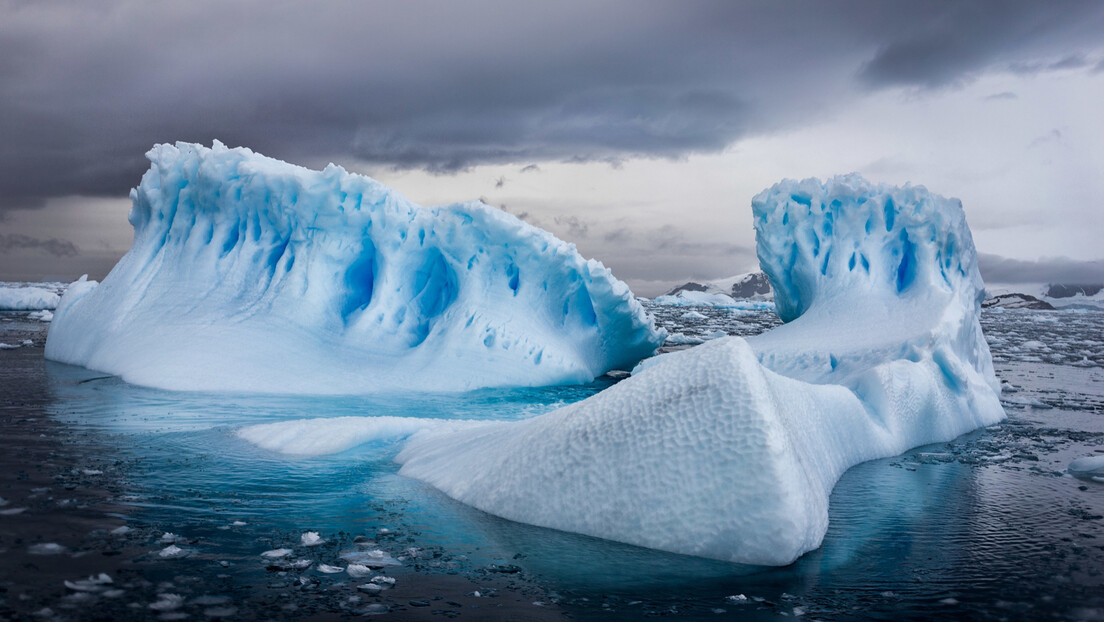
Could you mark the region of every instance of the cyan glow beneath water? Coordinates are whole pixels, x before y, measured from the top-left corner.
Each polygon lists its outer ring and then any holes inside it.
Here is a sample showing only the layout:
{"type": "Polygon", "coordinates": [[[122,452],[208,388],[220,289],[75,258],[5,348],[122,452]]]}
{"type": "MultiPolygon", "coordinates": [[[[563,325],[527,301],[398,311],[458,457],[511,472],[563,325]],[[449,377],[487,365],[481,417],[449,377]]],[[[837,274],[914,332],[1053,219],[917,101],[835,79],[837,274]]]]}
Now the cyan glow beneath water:
{"type": "MultiPolygon", "coordinates": [[[[1012,342],[1035,321],[1046,325],[1045,344],[1071,363],[1017,362],[995,350],[1009,421],[944,444],[915,449],[899,457],[867,463],[851,469],[838,484],[831,499],[831,524],[823,547],[784,569],[760,569],[674,555],[513,523],[473,510],[420,483],[399,476],[392,460],[401,441],[370,443],[333,456],[296,458],[261,450],[232,434],[243,425],[312,417],[384,415],[460,419],[517,419],[533,416],[603,389],[608,380],[581,387],[484,391],[460,395],[297,398],[174,393],[136,387],[79,368],[49,364],[53,416],[116,447],[125,468],[132,522],[198,539],[201,553],[255,560],[260,551],[292,543],[306,530],[375,535],[384,527],[396,534],[378,541],[393,556],[412,546],[441,553],[442,571],[478,569],[492,563],[518,564],[559,597],[562,606],[585,619],[598,614],[603,603],[624,619],[675,609],[681,618],[715,616],[713,608],[754,618],[801,611],[811,617],[898,618],[953,614],[982,619],[1048,615],[1073,618],[1104,605],[1104,519],[1104,485],[1082,482],[1063,473],[1070,460],[1104,450],[1104,369],[1086,366],[1072,350],[1099,337],[1092,316],[1058,324],[1042,312],[1002,312],[988,316],[986,328],[996,345],[1012,342]],[[769,600],[740,606],[725,600],[732,593],[769,600]]],[[[692,335],[727,327],[729,332],[747,334],[747,326],[770,326],[775,320],[700,308],[707,320],[683,321],[678,314],[659,314],[666,328],[692,335]]]]}

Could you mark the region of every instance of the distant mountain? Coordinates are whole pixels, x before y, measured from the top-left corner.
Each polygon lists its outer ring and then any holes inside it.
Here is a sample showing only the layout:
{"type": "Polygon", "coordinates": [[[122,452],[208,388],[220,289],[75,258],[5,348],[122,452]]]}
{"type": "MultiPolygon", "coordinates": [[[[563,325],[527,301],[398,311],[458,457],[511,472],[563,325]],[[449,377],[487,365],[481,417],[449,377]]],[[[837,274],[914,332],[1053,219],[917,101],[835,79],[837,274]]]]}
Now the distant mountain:
{"type": "Polygon", "coordinates": [[[1010,293],[996,296],[986,299],[982,304],[982,308],[998,308],[1021,309],[1050,310],[1055,310],[1055,307],[1047,302],[1030,295],[1019,293],[1010,293]]]}
{"type": "Polygon", "coordinates": [[[1092,297],[1100,293],[1104,288],[1104,284],[1047,284],[1044,296],[1052,298],[1069,298],[1077,296],[1092,297]]]}
{"type": "Polygon", "coordinates": [[[726,295],[738,300],[742,299],[761,300],[774,300],[768,277],[762,272],[756,271],[705,283],[688,282],[670,289],[665,295],[676,295],[680,292],[701,292],[726,295]]]}
{"type": "Polygon", "coordinates": [[[1059,310],[1069,309],[1104,310],[1104,284],[1077,284],[1061,283],[1039,284],[1024,283],[1026,284],[1004,284],[987,287],[987,294],[991,300],[999,298],[1004,299],[1001,304],[994,305],[1007,308],[1044,308],[1026,306],[1033,299],[1059,310]],[[1018,307],[1008,307],[1015,302],[1007,296],[1017,295],[1023,299],[1018,307]]]}

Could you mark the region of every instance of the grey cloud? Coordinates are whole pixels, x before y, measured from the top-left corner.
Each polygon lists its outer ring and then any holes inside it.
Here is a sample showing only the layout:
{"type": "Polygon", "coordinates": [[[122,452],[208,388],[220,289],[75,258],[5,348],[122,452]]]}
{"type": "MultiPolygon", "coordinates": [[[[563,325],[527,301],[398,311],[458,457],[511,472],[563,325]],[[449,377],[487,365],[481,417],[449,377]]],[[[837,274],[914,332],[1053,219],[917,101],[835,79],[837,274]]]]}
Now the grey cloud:
{"type": "Polygon", "coordinates": [[[589,234],[589,224],[576,216],[555,216],[553,221],[557,227],[566,232],[569,239],[587,238],[589,234]]]}
{"type": "Polygon", "coordinates": [[[1000,283],[1051,283],[1074,284],[1094,284],[1104,283],[1104,260],[1082,261],[1062,257],[1056,258],[1043,258],[1036,261],[1021,260],[989,254],[978,254],[979,268],[983,277],[987,282],[1000,283]]]}
{"type": "Polygon", "coordinates": [[[1014,93],[1010,91],[1003,92],[997,93],[984,97],[985,101],[990,101],[1013,100],[1018,99],[1018,96],[1014,93]]]}
{"type": "Polygon", "coordinates": [[[533,163],[534,164],[529,164],[521,168],[519,172],[523,173],[536,172],[540,172],[540,168],[537,164],[533,163]]]}
{"type": "Polygon", "coordinates": [[[506,180],[505,176],[501,176],[495,180],[495,188],[498,189],[503,188],[507,180],[506,180]]]}
{"type": "Polygon", "coordinates": [[[1059,5],[1022,0],[1015,1],[929,2],[906,3],[901,12],[911,12],[912,26],[898,30],[863,67],[860,73],[861,80],[874,87],[897,86],[936,88],[959,84],[986,70],[1002,66],[1019,73],[1068,68],[1077,62],[1081,51],[1069,52],[1079,45],[1100,46],[1099,33],[1104,25],[1104,5],[1094,2],[1070,2],[1059,5]],[[1060,60],[1048,62],[1039,60],[1060,55],[1060,60]]]}
{"type": "Polygon", "coordinates": [[[0,234],[0,253],[8,253],[23,250],[38,250],[56,257],[72,257],[79,254],[79,250],[76,245],[69,241],[56,238],[42,239],[20,234],[0,234]]]}
{"type": "Polygon", "coordinates": [[[1062,132],[1056,128],[1046,134],[1036,138],[1029,144],[1029,148],[1035,148],[1047,144],[1061,141],[1062,137],[1062,132]]]}
{"type": "Polygon", "coordinates": [[[1042,61],[1016,62],[1010,65],[1010,70],[1014,73],[1022,75],[1033,75],[1039,73],[1051,71],[1058,71],[1083,68],[1088,66],[1089,62],[1083,54],[1077,53],[1065,57],[1059,60],[1050,62],[1042,61]]]}
{"type": "Polygon", "coordinates": [[[60,195],[124,195],[147,167],[142,155],[154,142],[221,140],[290,161],[323,160],[450,172],[483,163],[510,164],[539,161],[619,162],[632,157],[675,158],[722,150],[744,137],[784,130],[860,96],[861,86],[929,86],[950,83],[988,68],[1091,51],[1104,27],[1104,5],[1096,3],[972,2],[867,3],[741,3],[705,0],[691,5],[655,1],[518,3],[478,0],[463,3],[383,2],[272,5],[264,1],[155,3],[96,0],[84,3],[0,1],[0,207],[30,206],[60,195]]]}

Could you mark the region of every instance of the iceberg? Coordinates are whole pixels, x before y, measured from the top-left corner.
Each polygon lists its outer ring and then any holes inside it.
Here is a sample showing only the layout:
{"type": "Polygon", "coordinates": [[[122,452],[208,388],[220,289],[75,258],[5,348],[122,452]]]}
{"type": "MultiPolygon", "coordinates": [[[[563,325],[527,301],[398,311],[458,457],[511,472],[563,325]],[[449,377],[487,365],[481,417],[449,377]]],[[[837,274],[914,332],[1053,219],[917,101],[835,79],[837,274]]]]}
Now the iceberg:
{"type": "Polygon", "coordinates": [[[313,171],[216,142],[212,148],[184,143],[157,145],[146,154],[152,164],[131,196],[135,244],[98,286],[85,279],[69,289],[57,307],[46,347],[47,358],[118,375],[135,384],[180,390],[329,394],[401,391],[461,391],[485,387],[534,386],[587,382],[611,369],[628,369],[661,346],[664,337],[626,286],[597,261],[583,259],[573,246],[480,201],[428,208],[417,206],[382,184],[334,165],[313,171]]]}
{"type": "Polygon", "coordinates": [[[728,337],[645,360],[623,381],[587,399],[532,419],[462,428],[429,428],[413,434],[398,456],[402,474],[429,483],[455,499],[506,519],[679,553],[757,565],[785,565],[820,546],[828,525],[828,497],[846,469],[863,461],[895,455],[915,446],[943,441],[1004,419],[990,354],[978,321],[984,291],[972,238],[960,202],[935,195],[920,186],[890,187],[851,174],[827,180],[784,180],[752,200],[760,265],[769,277],[782,326],[754,338],[728,337]]]}
{"type": "Polygon", "coordinates": [[[39,286],[24,285],[20,283],[0,283],[0,311],[37,311],[54,309],[58,305],[60,297],[54,290],[39,286]]]}

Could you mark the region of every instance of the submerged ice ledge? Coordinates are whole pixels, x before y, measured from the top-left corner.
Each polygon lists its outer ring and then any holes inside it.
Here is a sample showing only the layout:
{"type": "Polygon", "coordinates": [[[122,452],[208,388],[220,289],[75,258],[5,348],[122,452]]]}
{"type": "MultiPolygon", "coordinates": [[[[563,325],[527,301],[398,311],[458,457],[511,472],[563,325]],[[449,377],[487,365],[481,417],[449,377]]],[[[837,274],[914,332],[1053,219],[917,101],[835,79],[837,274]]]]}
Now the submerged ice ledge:
{"type": "Polygon", "coordinates": [[[192,144],[158,145],[147,154],[152,166],[131,194],[135,244],[97,288],[91,281],[70,289],[59,303],[46,347],[47,358],[119,375],[133,383],[172,389],[289,393],[358,393],[402,390],[456,391],[499,386],[533,386],[586,382],[611,369],[628,369],[655,350],[665,339],[626,286],[595,260],[584,260],[572,245],[479,201],[432,208],[418,207],[382,184],[332,165],[319,173],[216,142],[212,148],[192,144]]]}
{"type": "Polygon", "coordinates": [[[959,201],[936,196],[922,187],[874,185],[854,174],[828,180],[783,181],[753,199],[760,265],[770,278],[778,314],[789,323],[752,339],[732,337],[646,360],[628,379],[588,399],[533,419],[461,429],[425,429],[415,434],[398,456],[402,474],[426,481],[457,500],[508,519],[675,552],[753,564],[784,565],[820,545],[827,530],[829,493],[845,470],[859,462],[900,453],[913,446],[944,441],[1004,418],[990,355],[978,321],[983,289],[972,239],[959,201]]]}

